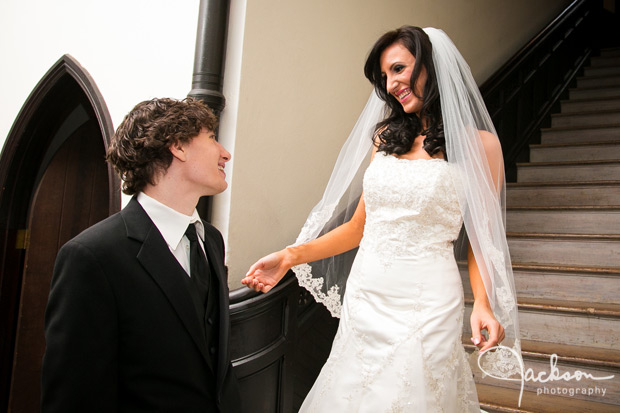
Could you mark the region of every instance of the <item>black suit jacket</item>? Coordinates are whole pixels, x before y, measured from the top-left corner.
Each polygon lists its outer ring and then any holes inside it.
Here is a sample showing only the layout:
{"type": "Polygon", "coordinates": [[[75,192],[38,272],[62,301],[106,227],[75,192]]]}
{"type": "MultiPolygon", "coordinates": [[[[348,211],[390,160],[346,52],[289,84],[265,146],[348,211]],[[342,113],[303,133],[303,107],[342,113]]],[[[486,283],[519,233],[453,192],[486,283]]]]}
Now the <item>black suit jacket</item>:
{"type": "Polygon", "coordinates": [[[205,248],[219,285],[219,346],[217,367],[210,366],[205,338],[184,279],[187,275],[173,255],[156,227],[134,197],[123,210],[86,230],[63,246],[57,256],[46,315],[45,331],[47,344],[42,371],[42,412],[176,411],[181,412],[239,411],[239,393],[229,357],[229,305],[227,279],[224,264],[224,243],[218,230],[205,222],[205,248]]]}

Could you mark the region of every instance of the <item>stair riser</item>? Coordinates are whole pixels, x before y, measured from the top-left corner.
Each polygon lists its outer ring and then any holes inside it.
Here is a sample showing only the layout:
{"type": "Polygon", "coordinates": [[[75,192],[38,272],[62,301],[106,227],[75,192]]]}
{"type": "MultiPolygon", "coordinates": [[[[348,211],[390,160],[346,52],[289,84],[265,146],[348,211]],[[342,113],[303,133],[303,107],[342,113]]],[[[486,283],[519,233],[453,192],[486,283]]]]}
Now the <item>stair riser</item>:
{"type": "Polygon", "coordinates": [[[576,114],[568,116],[552,116],[552,127],[582,126],[592,126],[614,124],[620,123],[620,111],[616,112],[608,113],[596,113],[585,115],[580,115],[576,114]]]}
{"type": "Polygon", "coordinates": [[[589,211],[585,212],[575,211],[514,211],[512,210],[507,212],[507,231],[512,232],[522,232],[531,233],[535,232],[550,233],[599,234],[620,234],[620,211],[589,211]]]}
{"type": "Polygon", "coordinates": [[[612,66],[610,67],[591,67],[585,68],[584,75],[588,77],[591,76],[607,76],[620,75],[620,66],[612,66]]]}
{"type": "Polygon", "coordinates": [[[518,166],[518,182],[560,182],[591,181],[620,180],[620,164],[593,165],[574,165],[552,166],[518,166]]]}
{"type": "MultiPolygon", "coordinates": [[[[572,400],[584,400],[615,405],[620,405],[620,377],[618,369],[608,368],[596,368],[584,365],[574,365],[558,360],[554,366],[559,370],[558,375],[569,374],[573,377],[577,371],[590,374],[594,377],[604,377],[615,376],[610,380],[595,380],[588,378],[582,378],[578,381],[574,379],[567,381],[561,379],[545,382],[530,380],[525,381],[524,390],[536,394],[542,398],[546,396],[566,397],[572,400]],[[587,393],[590,388],[592,394],[580,394],[585,387],[587,393]]],[[[475,360],[472,369],[476,383],[490,385],[519,390],[522,382],[496,379],[488,376],[484,377],[475,360]]],[[[541,375],[541,379],[547,379],[551,371],[551,359],[531,359],[524,357],[524,371],[526,375],[530,368],[535,378],[541,375]]],[[[518,393],[513,405],[518,406],[518,393]]]]}
{"type": "Polygon", "coordinates": [[[620,77],[612,76],[604,76],[602,77],[584,77],[577,80],[577,87],[581,87],[588,88],[592,87],[615,86],[620,86],[620,77]]]}
{"type": "Polygon", "coordinates": [[[620,66],[620,56],[605,56],[601,57],[593,57],[591,60],[591,66],[594,67],[601,67],[620,66]]]}
{"type": "Polygon", "coordinates": [[[541,136],[541,143],[546,144],[574,143],[587,142],[599,142],[616,140],[620,139],[620,127],[610,127],[608,128],[598,128],[579,130],[543,130],[541,136]]]}
{"type": "Polygon", "coordinates": [[[569,92],[569,99],[593,99],[600,98],[615,97],[620,95],[620,87],[606,87],[608,88],[592,89],[571,89],[569,92]]]}
{"type": "Polygon", "coordinates": [[[518,238],[509,237],[508,241],[512,262],[517,263],[526,263],[548,265],[557,265],[620,268],[620,241],[606,240],[538,238],[518,238]]]}
{"type": "MultiPolygon", "coordinates": [[[[574,301],[584,303],[599,303],[620,304],[620,298],[617,293],[620,276],[616,275],[584,275],[577,273],[569,273],[514,270],[514,278],[516,291],[518,299],[548,299],[558,301],[574,301]]],[[[466,296],[472,296],[471,286],[467,269],[461,267],[461,275],[466,296]]]]}
{"type": "Polygon", "coordinates": [[[607,145],[578,146],[570,147],[558,147],[544,148],[533,146],[530,151],[530,162],[537,162],[570,161],[601,160],[613,160],[620,159],[620,144],[607,145]]]}
{"type": "Polygon", "coordinates": [[[620,186],[608,186],[580,185],[581,186],[569,187],[564,186],[558,187],[508,188],[506,195],[506,202],[508,206],[579,206],[590,205],[594,206],[615,205],[620,205],[620,186]]]}
{"type": "Polygon", "coordinates": [[[566,101],[562,102],[561,107],[561,111],[563,114],[572,113],[576,113],[584,111],[616,110],[620,110],[620,98],[616,99],[604,100],[580,101],[566,101]]]}

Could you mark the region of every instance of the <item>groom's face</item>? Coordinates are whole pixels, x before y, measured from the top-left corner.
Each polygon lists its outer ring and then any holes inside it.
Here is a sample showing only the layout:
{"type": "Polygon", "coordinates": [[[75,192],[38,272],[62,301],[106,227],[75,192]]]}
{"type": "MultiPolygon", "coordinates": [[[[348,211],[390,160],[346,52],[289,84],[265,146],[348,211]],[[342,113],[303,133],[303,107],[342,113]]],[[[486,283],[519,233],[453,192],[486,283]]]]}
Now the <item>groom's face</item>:
{"type": "Polygon", "coordinates": [[[188,183],[196,188],[203,196],[214,195],[224,191],[228,185],[226,181],[225,164],[231,159],[231,155],[216,139],[214,132],[207,129],[203,128],[199,134],[183,146],[186,156],[184,175],[188,183]]]}

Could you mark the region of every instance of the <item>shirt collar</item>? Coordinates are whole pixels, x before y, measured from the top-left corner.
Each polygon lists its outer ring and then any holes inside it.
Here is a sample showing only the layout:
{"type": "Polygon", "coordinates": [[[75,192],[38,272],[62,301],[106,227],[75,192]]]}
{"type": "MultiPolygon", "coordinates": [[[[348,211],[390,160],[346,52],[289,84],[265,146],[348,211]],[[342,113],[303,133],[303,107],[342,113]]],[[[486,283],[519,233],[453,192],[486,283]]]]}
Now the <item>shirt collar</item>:
{"type": "Polygon", "coordinates": [[[167,206],[142,192],[137,195],[137,201],[139,202],[155,225],[170,248],[176,250],[184,235],[187,228],[190,223],[195,223],[198,236],[204,243],[204,226],[195,208],[191,216],[183,214],[167,206]]]}

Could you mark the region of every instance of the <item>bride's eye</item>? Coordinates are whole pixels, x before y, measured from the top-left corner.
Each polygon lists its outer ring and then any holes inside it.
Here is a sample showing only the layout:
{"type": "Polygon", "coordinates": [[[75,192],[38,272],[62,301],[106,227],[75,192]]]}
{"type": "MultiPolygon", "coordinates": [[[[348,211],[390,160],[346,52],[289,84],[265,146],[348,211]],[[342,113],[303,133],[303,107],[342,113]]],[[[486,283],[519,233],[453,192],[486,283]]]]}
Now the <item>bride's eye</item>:
{"type": "Polygon", "coordinates": [[[395,65],[393,69],[395,71],[393,72],[400,73],[404,68],[404,66],[402,65],[395,65]]]}

